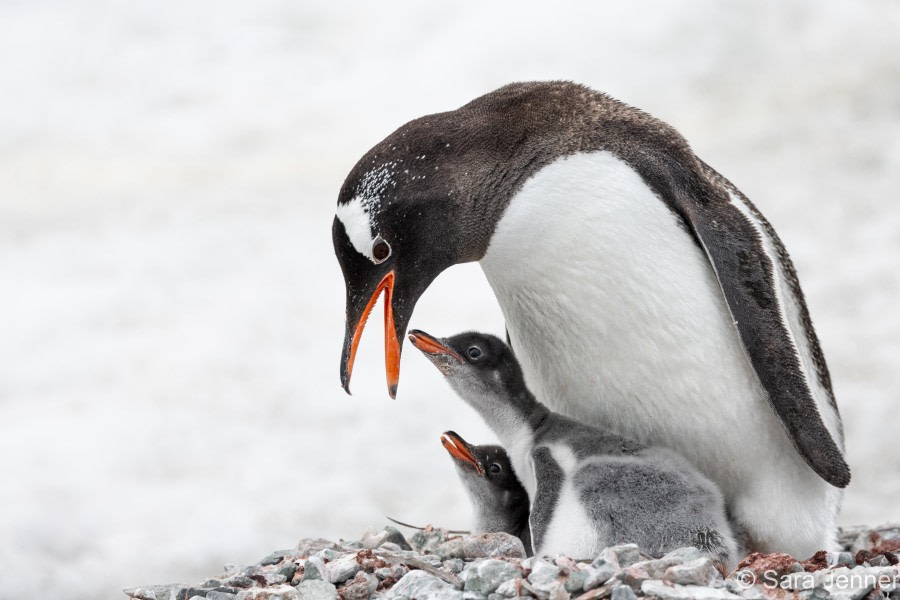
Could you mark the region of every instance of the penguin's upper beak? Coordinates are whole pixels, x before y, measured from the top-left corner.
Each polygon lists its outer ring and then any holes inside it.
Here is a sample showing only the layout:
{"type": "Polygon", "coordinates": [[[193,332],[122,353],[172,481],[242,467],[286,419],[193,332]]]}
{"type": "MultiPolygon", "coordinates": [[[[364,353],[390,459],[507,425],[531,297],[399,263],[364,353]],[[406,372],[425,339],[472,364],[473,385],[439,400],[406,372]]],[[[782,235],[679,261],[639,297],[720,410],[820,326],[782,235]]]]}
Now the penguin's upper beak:
{"type": "Polygon", "coordinates": [[[368,317],[382,292],[384,293],[384,332],[386,373],[389,395],[395,399],[399,378],[399,373],[401,346],[396,331],[393,302],[395,274],[392,269],[380,280],[360,313],[353,320],[348,313],[347,327],[341,361],[341,382],[345,391],[349,394],[349,383],[351,377],[357,349],[368,317]]]}
{"type": "Polygon", "coordinates": [[[460,436],[452,431],[448,431],[441,435],[441,443],[453,458],[462,463],[471,465],[481,477],[486,474],[484,469],[471,451],[471,446],[460,436]]]}
{"type": "Polygon", "coordinates": [[[446,356],[454,358],[461,362],[463,359],[458,353],[441,342],[436,338],[420,330],[413,330],[409,332],[408,337],[411,343],[418,349],[430,357],[441,356],[446,356]]]}

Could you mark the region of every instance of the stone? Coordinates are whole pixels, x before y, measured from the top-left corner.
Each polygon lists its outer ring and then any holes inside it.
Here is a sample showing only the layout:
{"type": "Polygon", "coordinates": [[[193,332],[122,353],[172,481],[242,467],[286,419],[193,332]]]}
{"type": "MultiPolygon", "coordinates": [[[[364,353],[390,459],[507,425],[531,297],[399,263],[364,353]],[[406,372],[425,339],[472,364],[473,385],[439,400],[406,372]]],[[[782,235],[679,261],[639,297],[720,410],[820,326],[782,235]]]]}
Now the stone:
{"type": "Polygon", "coordinates": [[[757,580],[761,581],[764,576],[770,579],[776,579],[787,574],[792,572],[793,565],[797,562],[793,556],[787,554],[775,553],[753,553],[748,556],[739,562],[735,571],[746,571],[753,574],[757,580]]]}
{"type": "Polygon", "coordinates": [[[213,590],[213,591],[208,592],[206,596],[207,600],[234,600],[237,598],[236,594],[218,591],[213,590]]]}
{"type": "Polygon", "coordinates": [[[286,549],[273,552],[265,557],[257,563],[260,566],[269,566],[279,564],[286,557],[292,554],[295,550],[286,549]]]}
{"type": "Polygon", "coordinates": [[[891,566],[891,564],[887,557],[882,554],[871,557],[868,562],[871,566],[876,567],[887,567],[891,566]]]}
{"type": "Polygon", "coordinates": [[[286,581],[290,581],[293,577],[298,569],[297,565],[293,563],[289,563],[277,571],[280,574],[284,576],[286,581]]]}
{"type": "Polygon", "coordinates": [[[296,549],[298,557],[304,558],[312,555],[326,548],[333,549],[337,549],[338,545],[328,540],[321,538],[306,538],[299,542],[296,549]]]}
{"type": "Polygon", "coordinates": [[[827,590],[822,587],[816,587],[809,590],[804,590],[800,592],[799,596],[801,600],[826,600],[831,597],[827,590]]]}
{"type": "Polygon", "coordinates": [[[685,547],[679,548],[672,551],[663,556],[661,560],[677,561],[678,563],[682,563],[706,556],[700,549],[692,546],[687,546],[685,547]]]}
{"type": "Polygon", "coordinates": [[[186,588],[179,589],[173,597],[170,596],[170,600],[190,600],[197,597],[202,598],[206,596],[209,590],[195,587],[188,587],[186,588]]]}
{"type": "Polygon", "coordinates": [[[637,598],[634,592],[629,586],[622,585],[613,589],[611,596],[612,600],[636,600],[637,598]]]}
{"type": "Polygon", "coordinates": [[[595,567],[594,563],[585,570],[586,575],[583,582],[582,589],[586,591],[599,587],[611,578],[615,576],[617,572],[617,568],[612,564],[607,562],[600,562],[595,567]]]}
{"type": "Polygon", "coordinates": [[[239,575],[240,576],[235,576],[228,579],[224,582],[228,586],[236,588],[251,588],[254,584],[254,580],[247,576],[239,575]]]}
{"type": "Polygon", "coordinates": [[[452,558],[443,561],[443,568],[447,571],[453,574],[458,574],[462,572],[466,564],[462,559],[458,558],[452,558]]]}
{"type": "Polygon", "coordinates": [[[345,541],[343,539],[340,545],[343,550],[356,551],[366,549],[366,547],[361,541],[355,540],[345,541]]]}
{"type": "Polygon", "coordinates": [[[487,559],[471,565],[463,574],[464,585],[463,590],[477,592],[485,596],[496,591],[500,584],[510,579],[521,578],[522,572],[505,561],[493,559],[487,559]]]}
{"type": "Polygon", "coordinates": [[[355,554],[349,554],[331,561],[325,567],[330,582],[334,584],[342,583],[356,575],[362,568],[355,554]]]}
{"type": "MultiPolygon", "coordinates": [[[[647,561],[643,561],[634,564],[621,570],[614,575],[616,579],[636,590],[640,590],[643,582],[652,579],[651,575],[644,566],[647,561]]],[[[599,580],[590,578],[585,584],[585,590],[591,589],[588,585],[599,580]]]]}
{"type": "Polygon", "coordinates": [[[264,576],[265,586],[270,586],[280,584],[286,582],[288,578],[283,574],[279,572],[265,573],[264,576]]]}
{"type": "Polygon", "coordinates": [[[588,571],[578,569],[576,570],[571,570],[564,584],[566,590],[569,594],[583,591],[585,583],[588,577],[588,571]]]}
{"type": "Polygon", "coordinates": [[[425,528],[427,529],[417,531],[409,541],[410,546],[415,550],[424,554],[430,553],[436,548],[447,540],[448,536],[446,530],[425,528]]]}
{"type": "Polygon", "coordinates": [[[662,581],[654,580],[648,580],[643,582],[640,589],[644,595],[657,597],[661,600],[738,600],[742,597],[723,588],[712,588],[689,585],[684,586],[668,584],[662,581]]]}
{"type": "Polygon", "coordinates": [[[434,554],[438,556],[443,560],[454,558],[464,558],[465,554],[463,540],[461,537],[454,537],[442,543],[433,549],[434,554]]]}
{"type": "Polygon", "coordinates": [[[496,590],[496,595],[499,595],[505,598],[512,598],[520,596],[523,586],[524,579],[519,578],[503,581],[496,590]]]}
{"type": "Polygon", "coordinates": [[[310,557],[305,560],[304,565],[304,572],[301,581],[318,580],[328,580],[328,575],[323,559],[316,557],[310,557]]]}
{"type": "Polygon", "coordinates": [[[857,565],[854,555],[849,552],[830,552],[826,554],[826,561],[829,567],[847,567],[851,568],[857,565]]]}
{"type": "Polygon", "coordinates": [[[354,579],[348,582],[339,592],[342,600],[366,600],[378,588],[378,579],[373,575],[361,571],[355,574],[354,579]]]}
{"type": "Polygon", "coordinates": [[[279,586],[279,587],[263,589],[258,588],[241,591],[236,596],[236,600],[299,600],[299,593],[297,589],[290,586],[279,586]]]}
{"type": "Polygon", "coordinates": [[[388,598],[397,598],[404,597],[412,599],[425,600],[463,600],[463,593],[444,581],[435,576],[420,570],[412,570],[393,586],[388,594],[388,598]]]}
{"type": "Polygon", "coordinates": [[[381,532],[376,532],[373,528],[368,528],[363,534],[361,542],[365,548],[372,549],[380,548],[387,543],[397,546],[397,549],[408,550],[413,550],[400,531],[391,526],[385,526],[381,532]]]}
{"type": "Polygon", "coordinates": [[[532,564],[531,571],[526,580],[537,590],[549,592],[552,583],[556,583],[560,574],[560,568],[542,559],[535,559],[532,564]]]}
{"type": "Polygon", "coordinates": [[[670,567],[665,571],[663,579],[672,583],[686,585],[708,586],[717,579],[721,578],[721,575],[714,565],[711,559],[707,557],[703,557],[678,565],[674,565],[670,567]]]}
{"type": "Polygon", "coordinates": [[[331,548],[326,548],[321,550],[314,555],[315,557],[320,558],[324,561],[331,561],[336,560],[346,554],[331,548]]]}
{"type": "Polygon", "coordinates": [[[598,561],[611,564],[617,569],[632,565],[640,560],[640,553],[637,544],[623,544],[605,548],[594,560],[592,565],[597,566],[598,561]]]}
{"type": "Polygon", "coordinates": [[[131,598],[142,600],[175,600],[178,591],[189,587],[182,584],[168,584],[166,585],[156,585],[128,588],[122,591],[131,598]]]}
{"type": "Polygon", "coordinates": [[[506,557],[511,558],[527,558],[524,546],[519,538],[503,532],[496,532],[462,536],[448,542],[454,542],[459,539],[458,546],[447,545],[443,555],[447,558],[461,558],[470,559],[487,557],[492,558],[506,557]]]}

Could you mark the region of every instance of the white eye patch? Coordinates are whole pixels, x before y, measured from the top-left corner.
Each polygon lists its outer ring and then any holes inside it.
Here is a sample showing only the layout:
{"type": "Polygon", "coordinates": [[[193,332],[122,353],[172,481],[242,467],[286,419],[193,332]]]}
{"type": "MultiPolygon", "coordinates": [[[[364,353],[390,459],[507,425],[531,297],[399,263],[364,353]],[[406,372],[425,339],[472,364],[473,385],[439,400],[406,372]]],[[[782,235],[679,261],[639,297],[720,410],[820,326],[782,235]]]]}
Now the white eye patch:
{"type": "Polygon", "coordinates": [[[375,239],[372,234],[372,228],[367,208],[371,204],[364,202],[361,198],[357,197],[344,204],[338,204],[336,211],[336,218],[342,223],[353,246],[359,253],[365,256],[374,263],[378,262],[372,254],[372,250],[375,239]]]}

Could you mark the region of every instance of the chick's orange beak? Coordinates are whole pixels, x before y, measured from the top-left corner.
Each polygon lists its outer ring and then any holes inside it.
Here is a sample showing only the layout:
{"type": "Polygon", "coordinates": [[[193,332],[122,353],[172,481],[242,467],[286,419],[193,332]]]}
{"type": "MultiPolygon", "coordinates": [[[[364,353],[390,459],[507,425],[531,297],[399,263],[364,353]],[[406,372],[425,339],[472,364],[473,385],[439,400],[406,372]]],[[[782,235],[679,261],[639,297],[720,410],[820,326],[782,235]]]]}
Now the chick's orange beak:
{"type": "Polygon", "coordinates": [[[461,360],[463,359],[458,353],[441,343],[437,339],[421,330],[413,330],[408,333],[408,338],[415,347],[424,353],[430,355],[448,355],[461,360]]]}
{"type": "Polygon", "coordinates": [[[394,271],[390,271],[383,278],[374,291],[356,325],[350,346],[350,351],[344,376],[345,389],[349,392],[349,382],[351,377],[357,349],[368,317],[380,295],[384,292],[384,324],[385,366],[388,389],[390,397],[395,399],[399,378],[400,352],[400,344],[396,332],[392,301],[395,276],[394,271]]]}
{"type": "Polygon", "coordinates": [[[479,475],[484,475],[485,471],[471,451],[467,443],[459,435],[452,431],[448,431],[441,435],[441,443],[453,458],[461,462],[471,464],[479,475]]]}

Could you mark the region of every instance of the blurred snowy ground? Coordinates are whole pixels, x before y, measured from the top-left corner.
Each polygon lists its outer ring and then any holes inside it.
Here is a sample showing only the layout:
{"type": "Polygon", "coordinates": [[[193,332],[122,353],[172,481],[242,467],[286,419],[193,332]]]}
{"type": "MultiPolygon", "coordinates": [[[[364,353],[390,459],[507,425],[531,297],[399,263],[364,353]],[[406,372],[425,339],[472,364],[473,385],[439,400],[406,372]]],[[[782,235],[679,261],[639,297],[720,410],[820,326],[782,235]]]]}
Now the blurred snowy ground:
{"type": "MultiPolygon", "coordinates": [[[[405,352],[399,399],[386,398],[378,319],[373,320],[360,350],[351,398],[342,394],[337,377],[343,313],[343,284],[329,241],[334,202],[344,176],[361,154],[397,126],[422,114],[450,109],[512,80],[573,78],[654,113],[682,130],[701,156],[744,190],[774,223],[795,259],[834,377],[855,478],[847,494],[842,523],[900,521],[900,311],[900,7],[894,2],[744,2],[532,3],[370,3],[194,0],[185,2],[5,1],[0,4],[0,578],[4,597],[117,598],[125,584],[201,579],[227,562],[246,563],[308,535],[355,537],[387,516],[464,528],[469,511],[437,436],[450,427],[479,443],[490,435],[415,352],[405,352]]],[[[412,324],[441,334],[472,328],[502,332],[501,316],[477,265],[448,270],[420,303],[412,324]]]]}

